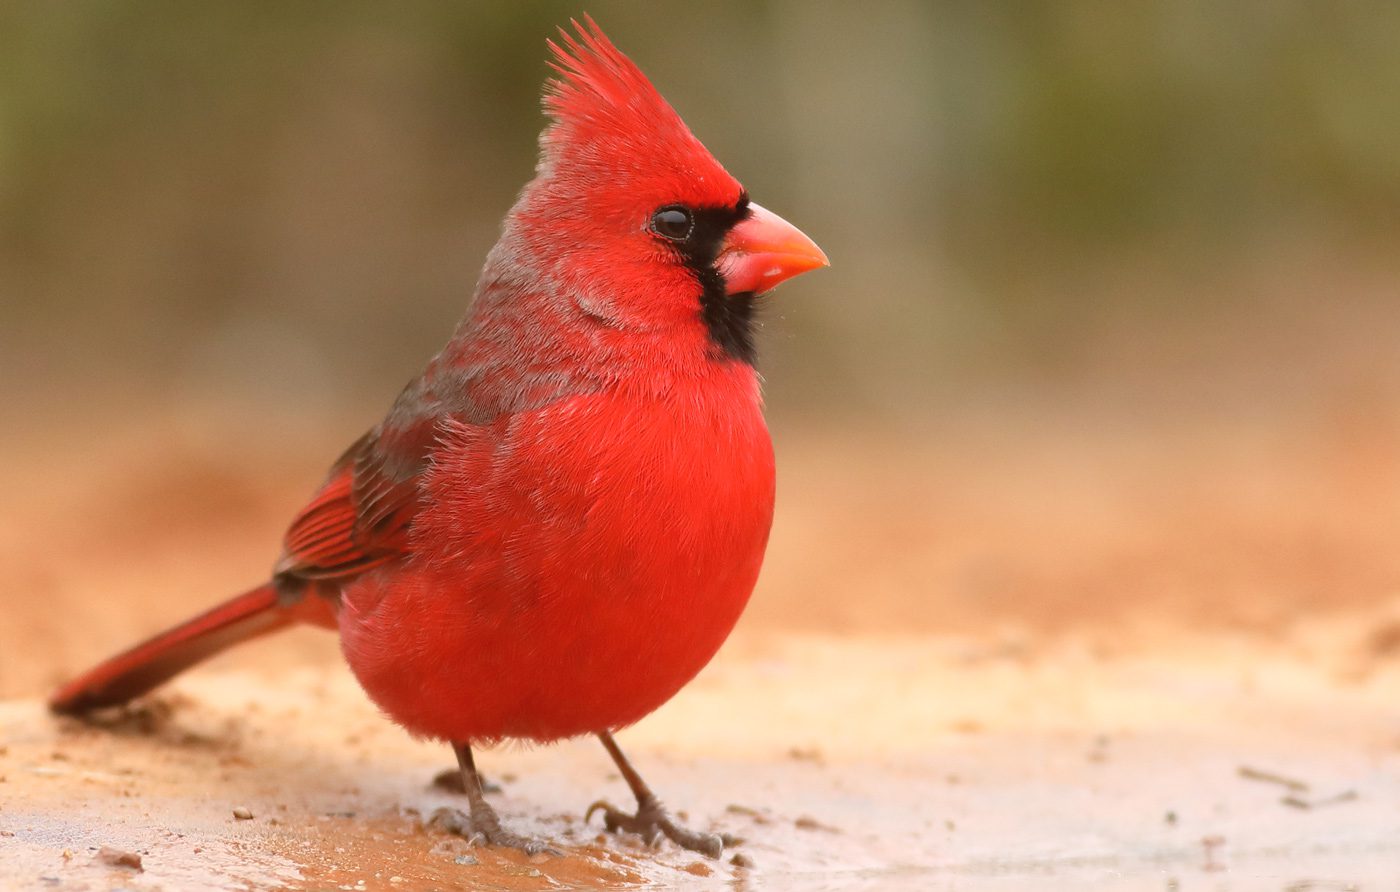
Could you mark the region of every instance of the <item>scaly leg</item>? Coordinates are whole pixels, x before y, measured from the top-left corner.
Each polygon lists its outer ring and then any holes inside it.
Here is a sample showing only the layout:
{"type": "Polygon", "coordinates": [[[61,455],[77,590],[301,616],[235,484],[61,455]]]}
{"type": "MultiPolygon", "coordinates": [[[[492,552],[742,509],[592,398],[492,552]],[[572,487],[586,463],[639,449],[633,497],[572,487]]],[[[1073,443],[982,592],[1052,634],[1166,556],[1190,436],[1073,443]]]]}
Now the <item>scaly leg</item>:
{"type": "Polygon", "coordinates": [[[726,845],[734,845],[738,841],[727,834],[710,834],[696,832],[676,823],[656,796],[626,758],[608,731],[597,733],[599,739],[612,758],[637,800],[636,814],[626,814],[602,799],[589,806],[584,821],[589,820],[595,811],[602,811],[606,829],[611,832],[623,831],[640,835],[647,844],[654,845],[663,835],[681,847],[718,859],[726,845]]]}
{"type": "Polygon", "coordinates": [[[477,771],[469,744],[454,743],[453,748],[459,763],[464,791],[469,800],[470,814],[465,816],[457,809],[439,808],[430,819],[429,824],[461,836],[473,842],[480,841],[490,845],[517,849],[529,855],[545,852],[560,854],[543,841],[519,835],[502,828],[497,814],[492,806],[485,800],[480,776],[477,771]]]}

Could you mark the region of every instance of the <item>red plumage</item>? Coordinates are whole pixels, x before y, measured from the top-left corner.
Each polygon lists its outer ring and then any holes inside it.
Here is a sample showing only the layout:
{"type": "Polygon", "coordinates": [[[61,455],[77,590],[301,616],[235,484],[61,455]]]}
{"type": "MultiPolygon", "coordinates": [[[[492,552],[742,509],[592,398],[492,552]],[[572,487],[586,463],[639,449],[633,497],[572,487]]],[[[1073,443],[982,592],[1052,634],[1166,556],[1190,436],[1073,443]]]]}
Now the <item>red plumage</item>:
{"type": "Polygon", "coordinates": [[[553,48],[557,73],[543,100],[551,121],[543,134],[536,178],[521,192],[484,267],[470,310],[447,346],[400,395],[384,420],[350,448],[289,530],[271,582],[101,665],[54,695],[53,709],[71,713],[129,699],[228,644],[301,620],[337,626],[345,659],[370,697],[393,719],[415,734],[452,741],[471,772],[469,744],[509,737],[546,741],[592,732],[605,736],[655,710],[700,670],[731,631],[756,581],[772,518],[775,468],[755,371],[742,348],[753,294],[826,261],[813,244],[784,221],[754,205],[638,70],[590,21],[553,48]]]}

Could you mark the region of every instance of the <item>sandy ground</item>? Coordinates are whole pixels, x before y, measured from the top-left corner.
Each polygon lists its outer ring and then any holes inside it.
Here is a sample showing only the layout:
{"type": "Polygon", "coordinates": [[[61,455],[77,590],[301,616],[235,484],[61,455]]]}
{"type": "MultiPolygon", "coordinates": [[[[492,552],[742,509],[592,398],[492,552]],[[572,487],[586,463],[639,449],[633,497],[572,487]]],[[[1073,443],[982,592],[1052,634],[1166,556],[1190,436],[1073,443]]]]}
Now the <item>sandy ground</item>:
{"type": "Polygon", "coordinates": [[[1400,667],[1362,668],[1298,635],[1264,649],[1231,635],[1195,640],[1188,664],[1180,650],[1113,658],[1068,642],[1035,651],[953,640],[800,637],[737,641],[689,690],[621,739],[655,785],[698,826],[736,833],[749,866],[709,861],[667,846],[654,852],[581,823],[582,809],[600,795],[625,802],[626,791],[599,747],[586,740],[536,750],[504,749],[483,754],[480,764],[503,788],[496,805],[519,828],[557,840],[566,855],[531,859],[479,849],[423,825],[425,816],[459,798],[429,784],[449,758],[443,747],[411,741],[375,714],[343,671],[330,667],[290,671],[273,684],[260,674],[234,670],[194,674],[148,707],[105,728],[53,721],[31,700],[0,706],[5,752],[0,877],[13,888],[198,888],[533,889],[633,885],[760,888],[1039,888],[1053,877],[1057,888],[1246,888],[1387,888],[1400,865],[1400,724],[1391,717],[1400,687],[1400,667]],[[102,846],[140,854],[143,871],[110,866],[99,854],[102,846]]]}
{"type": "Polygon", "coordinates": [[[254,442],[227,416],[171,418],[104,434],[100,460],[86,443],[58,449],[39,436],[9,440],[0,556],[11,569],[0,633],[0,779],[0,888],[533,889],[630,886],[868,889],[1384,889],[1400,874],[1400,555],[1391,545],[1400,526],[1400,427],[1371,424],[1321,436],[1310,420],[1264,429],[1241,422],[1187,430],[1025,425],[985,429],[973,419],[910,447],[780,433],[781,507],[766,576],[739,633],[698,680],[658,713],[618,737],[655,788],[695,825],[739,834],[745,841],[717,863],[665,846],[653,851],[581,823],[586,805],[602,796],[625,804],[625,788],[594,741],[486,752],[480,759],[506,821],[557,841],[565,856],[529,859],[477,848],[425,825],[426,817],[459,798],[430,784],[451,757],[444,747],[413,741],[375,713],[338,662],[332,637],[308,629],[254,644],[187,675],[137,710],[96,727],[47,717],[37,694],[89,661],[250,582],[271,557],[280,524],[317,480],[331,423],[281,426],[275,442],[254,442]],[[1037,446],[1012,456],[987,444],[1020,440],[1037,446]],[[141,868],[111,863],[137,854],[141,868]]]}

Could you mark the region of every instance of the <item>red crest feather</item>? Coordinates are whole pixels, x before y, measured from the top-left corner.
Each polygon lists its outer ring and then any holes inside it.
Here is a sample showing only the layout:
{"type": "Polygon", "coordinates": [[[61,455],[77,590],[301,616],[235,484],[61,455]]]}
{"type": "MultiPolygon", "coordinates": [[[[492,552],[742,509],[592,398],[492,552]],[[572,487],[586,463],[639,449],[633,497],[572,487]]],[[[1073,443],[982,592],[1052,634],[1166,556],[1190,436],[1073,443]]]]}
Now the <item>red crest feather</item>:
{"type": "Polygon", "coordinates": [[[546,41],[555,58],[548,63],[560,76],[549,81],[544,103],[548,113],[558,121],[609,109],[620,110],[630,107],[638,109],[649,106],[649,111],[676,114],[637,66],[610,41],[591,17],[585,14],[583,24],[571,19],[576,35],[559,28],[561,44],[551,40],[546,41]]]}
{"type": "Polygon", "coordinates": [[[741,189],[702,145],[642,71],[607,38],[591,17],[585,15],[582,24],[572,19],[573,32],[561,28],[559,41],[547,41],[554,57],[549,64],[558,74],[547,82],[543,100],[545,110],[553,122],[542,137],[549,165],[580,166],[592,173],[617,178],[617,184],[639,187],[638,177],[655,182],[668,179],[673,184],[687,183],[705,194],[694,196],[701,203],[733,203],[741,189]]]}

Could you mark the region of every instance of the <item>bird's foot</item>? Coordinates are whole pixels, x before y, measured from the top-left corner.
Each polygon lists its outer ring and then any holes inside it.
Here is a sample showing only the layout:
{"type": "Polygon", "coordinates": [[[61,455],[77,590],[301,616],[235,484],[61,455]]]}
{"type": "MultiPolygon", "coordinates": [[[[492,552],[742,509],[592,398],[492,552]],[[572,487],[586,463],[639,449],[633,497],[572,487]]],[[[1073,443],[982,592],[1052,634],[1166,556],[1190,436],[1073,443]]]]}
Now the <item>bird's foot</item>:
{"type": "Polygon", "coordinates": [[[648,845],[657,846],[663,836],[683,848],[718,860],[726,846],[737,845],[738,839],[728,834],[700,833],[676,823],[662,804],[654,796],[639,801],[636,814],[627,814],[602,799],[590,805],[585,815],[586,823],[596,810],[602,812],[606,830],[613,833],[624,832],[638,834],[648,845]]]}
{"type": "Polygon", "coordinates": [[[528,856],[542,853],[561,857],[561,852],[549,845],[546,841],[517,834],[502,827],[494,811],[486,811],[470,816],[456,809],[440,808],[433,813],[428,822],[428,826],[461,836],[473,845],[482,844],[490,846],[517,849],[528,856]]]}

